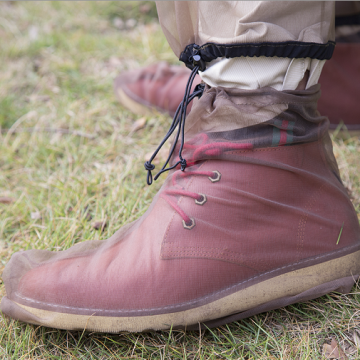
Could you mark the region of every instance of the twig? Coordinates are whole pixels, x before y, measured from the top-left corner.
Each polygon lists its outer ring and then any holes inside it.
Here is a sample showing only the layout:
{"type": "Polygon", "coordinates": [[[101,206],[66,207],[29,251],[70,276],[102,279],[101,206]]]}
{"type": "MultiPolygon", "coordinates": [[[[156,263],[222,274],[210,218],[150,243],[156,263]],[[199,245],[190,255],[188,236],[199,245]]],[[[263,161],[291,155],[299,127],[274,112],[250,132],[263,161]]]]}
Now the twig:
{"type": "Polygon", "coordinates": [[[74,131],[66,129],[58,128],[17,128],[15,129],[0,129],[2,134],[3,133],[16,133],[27,132],[31,133],[36,132],[45,132],[54,133],[69,134],[83,137],[91,139],[95,138],[98,134],[92,134],[84,133],[80,131],[74,131]]]}

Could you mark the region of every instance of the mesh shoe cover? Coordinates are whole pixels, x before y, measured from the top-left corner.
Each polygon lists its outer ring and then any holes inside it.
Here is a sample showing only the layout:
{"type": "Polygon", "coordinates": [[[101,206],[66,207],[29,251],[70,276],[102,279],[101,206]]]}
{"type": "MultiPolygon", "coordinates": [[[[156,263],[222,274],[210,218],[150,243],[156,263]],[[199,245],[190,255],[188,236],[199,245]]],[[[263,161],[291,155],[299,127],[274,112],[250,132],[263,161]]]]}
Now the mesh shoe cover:
{"type": "MultiPolygon", "coordinates": [[[[1,310],[9,316],[31,323],[66,329],[84,329],[107,332],[156,330],[183,327],[199,329],[199,323],[214,326],[294,302],[316,297],[333,290],[348,291],[360,273],[360,231],[357,216],[340,179],[327,129],[328,119],[317,115],[316,105],[319,95],[319,85],[308,90],[279,92],[271,88],[251,91],[208,87],[194,106],[186,121],[186,142],[182,151],[187,163],[186,171],[172,170],[145,215],[118,231],[107,241],[87,241],[60,252],[37,250],[19,252],[13,255],[3,274],[7,295],[1,302],[1,310]],[[250,118],[259,118],[259,124],[247,126],[250,118]]],[[[178,160],[173,156],[172,163],[178,160]]]]}

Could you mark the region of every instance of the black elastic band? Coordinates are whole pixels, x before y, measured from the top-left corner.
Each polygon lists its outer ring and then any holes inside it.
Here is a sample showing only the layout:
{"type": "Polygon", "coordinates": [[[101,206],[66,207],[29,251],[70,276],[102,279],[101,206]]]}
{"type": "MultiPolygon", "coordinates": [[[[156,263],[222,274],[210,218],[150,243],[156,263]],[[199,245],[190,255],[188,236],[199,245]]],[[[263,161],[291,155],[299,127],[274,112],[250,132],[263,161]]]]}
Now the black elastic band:
{"type": "Polygon", "coordinates": [[[193,69],[194,65],[193,60],[194,53],[199,54],[204,62],[209,62],[220,57],[230,58],[241,57],[257,57],[261,56],[270,57],[293,58],[309,58],[321,60],[329,60],[332,56],[335,46],[335,42],[329,40],[326,44],[292,41],[288,41],[286,42],[269,42],[255,43],[233,44],[221,44],[209,43],[199,46],[195,44],[191,44],[187,46],[180,56],[180,61],[184,62],[188,68],[193,69]]]}

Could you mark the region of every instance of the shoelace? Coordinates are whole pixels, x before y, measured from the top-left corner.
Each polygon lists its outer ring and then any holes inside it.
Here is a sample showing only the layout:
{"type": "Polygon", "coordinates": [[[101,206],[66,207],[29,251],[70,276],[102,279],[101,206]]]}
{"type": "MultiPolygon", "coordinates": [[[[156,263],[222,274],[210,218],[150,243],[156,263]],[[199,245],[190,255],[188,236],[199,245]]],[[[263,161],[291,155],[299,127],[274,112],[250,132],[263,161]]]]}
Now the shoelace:
{"type": "MultiPolygon", "coordinates": [[[[184,172],[180,171],[175,172],[172,177],[172,188],[164,190],[160,197],[167,201],[182,218],[183,226],[186,229],[192,229],[195,225],[195,219],[187,215],[176,202],[172,200],[171,196],[182,196],[189,197],[195,200],[195,204],[199,205],[203,205],[207,202],[207,198],[206,194],[192,192],[184,189],[178,182],[179,177],[183,178],[189,176],[198,175],[203,176],[207,176],[212,183],[220,181],[221,177],[220,172],[216,170],[212,171],[197,171],[199,170],[190,171],[192,170],[184,172]]],[[[200,160],[207,156],[212,157],[221,155],[224,151],[243,150],[249,150],[253,149],[253,145],[249,143],[241,143],[241,144],[222,142],[207,143],[209,137],[205,134],[201,134],[192,140],[201,140],[201,145],[196,145],[189,143],[184,143],[183,148],[193,150],[193,155],[191,159],[188,163],[188,167],[194,165],[200,160]]],[[[175,165],[175,166],[179,165],[179,160],[175,165]]]]}
{"type": "Polygon", "coordinates": [[[186,159],[182,158],[182,152],[185,140],[185,128],[186,110],[189,103],[196,97],[200,98],[203,93],[205,86],[203,83],[196,86],[192,94],[190,94],[191,88],[195,77],[199,70],[204,71],[206,67],[205,63],[201,58],[197,50],[199,47],[195,44],[193,51],[192,61],[194,66],[188,80],[186,87],[184,96],[182,101],[178,107],[169,130],[151,157],[150,160],[145,162],[144,166],[147,171],[147,184],[151,185],[153,181],[152,171],[156,167],[150,162],[152,162],[161,148],[178,126],[178,130],[168,157],[164,165],[154,178],[155,181],[161,174],[174,168],[180,164],[181,166],[181,171],[184,171],[187,165],[186,159]],[[173,166],[166,168],[171,158],[179,138],[181,133],[181,142],[179,150],[179,161],[173,166]]]}
{"type": "MultiPolygon", "coordinates": [[[[191,229],[195,226],[195,222],[194,218],[189,217],[181,208],[179,205],[170,198],[171,195],[180,196],[186,196],[195,199],[195,204],[199,205],[203,205],[207,202],[207,198],[205,194],[197,193],[189,191],[182,189],[178,189],[169,189],[164,191],[160,196],[161,197],[168,202],[181,217],[182,219],[184,229],[191,229]]],[[[222,175],[217,171],[188,171],[183,173],[183,176],[198,175],[208,176],[211,182],[215,182],[219,181],[222,175]]],[[[173,178],[175,178],[175,173],[173,178]]]]}

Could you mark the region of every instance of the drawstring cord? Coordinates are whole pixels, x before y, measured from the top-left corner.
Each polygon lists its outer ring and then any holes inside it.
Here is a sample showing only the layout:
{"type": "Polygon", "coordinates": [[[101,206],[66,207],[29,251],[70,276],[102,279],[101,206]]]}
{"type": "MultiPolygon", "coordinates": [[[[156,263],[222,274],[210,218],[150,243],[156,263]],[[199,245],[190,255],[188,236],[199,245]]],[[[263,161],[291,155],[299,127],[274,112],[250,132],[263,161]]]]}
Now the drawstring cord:
{"type": "MultiPolygon", "coordinates": [[[[181,166],[181,171],[184,171],[187,165],[186,160],[182,156],[182,152],[185,140],[185,128],[186,110],[189,103],[196,97],[201,97],[203,93],[205,86],[204,84],[198,84],[195,88],[192,94],[190,94],[191,88],[195,77],[201,67],[200,65],[195,65],[189,77],[186,87],[184,96],[182,101],[178,107],[175,114],[170,128],[162,141],[151,157],[150,160],[145,162],[144,166],[147,171],[147,184],[151,185],[153,181],[152,171],[156,168],[151,162],[153,161],[160,149],[173,133],[178,126],[178,130],[168,157],[164,165],[154,178],[155,181],[161,174],[174,168],[180,164],[181,166]],[[173,166],[166,168],[170,160],[180,136],[181,133],[181,142],[179,152],[179,161],[173,166]]],[[[195,54],[194,58],[197,57],[201,57],[195,54]]],[[[194,59],[194,63],[198,60],[194,59]]]]}

